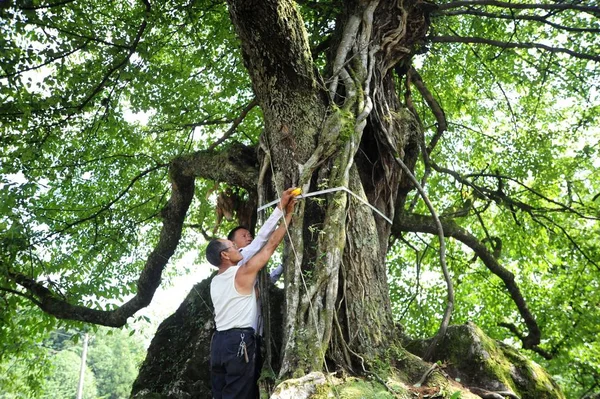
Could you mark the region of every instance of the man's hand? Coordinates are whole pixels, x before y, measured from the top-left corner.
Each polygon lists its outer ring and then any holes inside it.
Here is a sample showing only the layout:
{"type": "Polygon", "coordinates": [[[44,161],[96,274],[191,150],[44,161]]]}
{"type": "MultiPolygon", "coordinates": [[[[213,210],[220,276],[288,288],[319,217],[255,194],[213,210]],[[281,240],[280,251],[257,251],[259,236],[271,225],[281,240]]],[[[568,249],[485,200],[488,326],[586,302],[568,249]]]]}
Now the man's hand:
{"type": "Polygon", "coordinates": [[[288,215],[290,218],[294,211],[294,209],[296,202],[295,196],[292,196],[292,197],[289,201],[285,209],[285,213],[286,219],[288,219],[289,221],[288,215]]]}
{"type": "MultiPolygon", "coordinates": [[[[278,206],[281,210],[285,210],[287,214],[289,212],[287,208],[290,202],[295,199],[295,195],[291,193],[295,190],[295,187],[291,187],[284,191],[281,197],[281,200],[278,206]]],[[[293,212],[293,205],[291,209],[293,212]]]]}

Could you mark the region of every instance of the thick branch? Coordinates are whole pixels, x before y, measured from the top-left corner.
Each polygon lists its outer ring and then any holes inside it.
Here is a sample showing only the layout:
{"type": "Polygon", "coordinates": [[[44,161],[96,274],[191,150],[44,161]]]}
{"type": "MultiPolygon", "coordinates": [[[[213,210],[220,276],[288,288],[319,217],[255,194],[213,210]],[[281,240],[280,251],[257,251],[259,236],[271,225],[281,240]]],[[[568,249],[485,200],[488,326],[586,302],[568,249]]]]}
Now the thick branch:
{"type": "Polygon", "coordinates": [[[235,143],[219,152],[205,150],[179,157],[177,162],[180,166],[183,173],[187,176],[191,176],[223,182],[236,186],[244,188],[252,192],[256,190],[256,184],[258,180],[258,162],[256,152],[254,147],[247,147],[239,143],[235,143]]]}
{"type": "Polygon", "coordinates": [[[443,36],[429,36],[428,38],[431,42],[440,43],[459,43],[480,44],[484,44],[499,47],[504,49],[509,48],[516,48],[529,49],[533,48],[547,51],[553,53],[563,53],[568,54],[576,58],[591,60],[596,62],[600,62],[600,55],[588,54],[574,51],[569,49],[558,47],[554,47],[538,43],[523,43],[507,42],[477,37],[443,36]]]}
{"type": "Polygon", "coordinates": [[[176,249],[182,234],[183,224],[194,193],[194,178],[199,177],[222,181],[252,190],[255,188],[258,175],[255,150],[236,143],[223,152],[202,151],[177,158],[170,163],[169,175],[172,185],[171,196],[166,206],[162,211],[163,225],[158,243],[148,258],[137,283],[137,295],[117,309],[107,311],[88,308],[84,306],[71,304],[35,279],[21,273],[11,271],[8,276],[29,293],[30,299],[44,311],[58,318],[85,322],[114,327],[123,326],[129,317],[148,305],[160,283],[162,272],[176,249]]]}
{"type": "MultiPolygon", "coordinates": [[[[527,349],[532,349],[540,343],[541,336],[541,332],[534,317],[529,310],[524,298],[519,288],[514,279],[514,274],[502,266],[485,245],[470,233],[453,222],[448,220],[441,219],[443,229],[445,236],[454,238],[469,246],[482,261],[489,270],[500,278],[504,283],[511,297],[515,303],[529,331],[529,335],[522,337],[523,347],[527,349]]],[[[413,214],[399,216],[394,221],[393,231],[394,229],[397,236],[403,232],[419,232],[433,234],[438,234],[438,228],[432,217],[413,214]]]]}
{"type": "MultiPolygon", "coordinates": [[[[514,335],[522,341],[525,338],[519,329],[513,324],[511,323],[507,323],[501,322],[497,324],[499,325],[498,326],[504,327],[511,331],[514,335]]],[[[548,360],[552,360],[553,356],[554,355],[536,346],[530,349],[539,354],[543,357],[548,360]]]]}

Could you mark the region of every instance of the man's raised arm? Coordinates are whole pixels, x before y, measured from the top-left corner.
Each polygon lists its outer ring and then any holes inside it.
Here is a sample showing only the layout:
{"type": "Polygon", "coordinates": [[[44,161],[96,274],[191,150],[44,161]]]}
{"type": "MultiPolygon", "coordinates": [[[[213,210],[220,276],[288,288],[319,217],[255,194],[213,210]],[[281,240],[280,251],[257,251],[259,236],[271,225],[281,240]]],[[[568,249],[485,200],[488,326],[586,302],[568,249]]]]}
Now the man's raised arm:
{"type": "Polygon", "coordinates": [[[294,208],[296,202],[294,198],[291,194],[291,188],[282,195],[281,205],[286,211],[284,220],[280,224],[278,228],[272,233],[267,242],[260,250],[244,264],[239,269],[236,274],[235,281],[236,288],[240,294],[248,294],[252,291],[258,272],[265,266],[276,249],[283,239],[286,233],[292,217],[294,208]]]}
{"type": "Polygon", "coordinates": [[[250,244],[240,250],[243,257],[239,264],[243,265],[258,252],[265,244],[277,226],[277,223],[283,214],[282,210],[280,208],[280,203],[278,205],[270,216],[267,220],[259,230],[256,236],[250,244]]]}

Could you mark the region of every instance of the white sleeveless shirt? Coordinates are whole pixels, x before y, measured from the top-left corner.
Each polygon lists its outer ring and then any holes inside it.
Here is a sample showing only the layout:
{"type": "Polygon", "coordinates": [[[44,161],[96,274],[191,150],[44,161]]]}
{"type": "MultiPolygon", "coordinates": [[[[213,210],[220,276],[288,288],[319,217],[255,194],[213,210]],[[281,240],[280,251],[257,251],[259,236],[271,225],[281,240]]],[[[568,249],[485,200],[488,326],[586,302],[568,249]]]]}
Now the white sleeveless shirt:
{"type": "Polygon", "coordinates": [[[234,328],[247,328],[252,327],[256,323],[257,311],[257,302],[254,290],[248,295],[243,295],[239,294],[235,287],[235,276],[240,266],[230,266],[224,273],[216,275],[211,282],[210,289],[211,296],[215,311],[215,321],[217,330],[222,331],[234,328]]]}

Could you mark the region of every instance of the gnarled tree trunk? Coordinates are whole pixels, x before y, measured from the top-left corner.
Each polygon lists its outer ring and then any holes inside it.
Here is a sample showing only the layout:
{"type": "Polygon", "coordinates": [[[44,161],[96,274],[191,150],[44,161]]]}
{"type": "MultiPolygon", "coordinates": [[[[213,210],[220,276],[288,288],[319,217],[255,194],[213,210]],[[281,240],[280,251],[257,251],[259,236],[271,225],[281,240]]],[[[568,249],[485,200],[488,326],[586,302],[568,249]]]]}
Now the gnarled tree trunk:
{"type": "MultiPolygon", "coordinates": [[[[273,196],[271,186],[279,192],[285,187],[300,186],[307,192],[325,188],[345,187],[374,206],[391,220],[398,201],[403,201],[409,185],[393,158],[399,157],[412,168],[418,151],[419,126],[415,118],[398,99],[401,92],[398,84],[416,48],[423,40],[428,27],[428,16],[418,2],[358,1],[342,2],[344,21],[338,21],[336,39],[329,45],[328,76],[318,76],[301,17],[293,1],[228,1],[230,14],[241,41],[245,64],[250,74],[259,105],[263,109],[265,128],[261,142],[262,160],[258,189],[265,196],[273,196]]],[[[305,200],[298,205],[286,251],[286,314],[283,358],[280,377],[322,368],[326,357],[349,368],[361,367],[381,355],[394,337],[386,274],[385,259],[391,226],[387,220],[343,189],[323,195],[324,201],[305,200]]]]}

